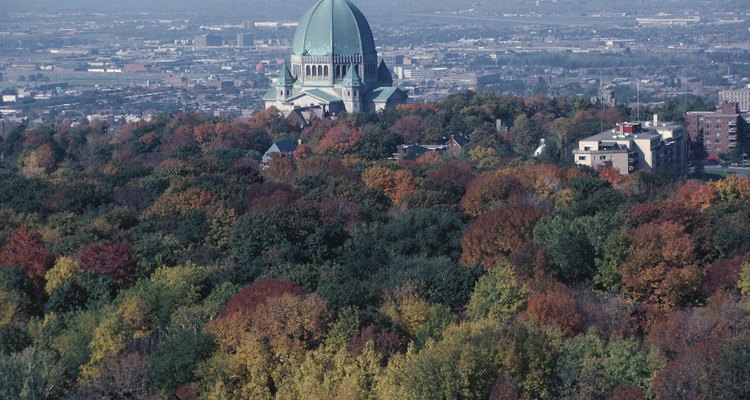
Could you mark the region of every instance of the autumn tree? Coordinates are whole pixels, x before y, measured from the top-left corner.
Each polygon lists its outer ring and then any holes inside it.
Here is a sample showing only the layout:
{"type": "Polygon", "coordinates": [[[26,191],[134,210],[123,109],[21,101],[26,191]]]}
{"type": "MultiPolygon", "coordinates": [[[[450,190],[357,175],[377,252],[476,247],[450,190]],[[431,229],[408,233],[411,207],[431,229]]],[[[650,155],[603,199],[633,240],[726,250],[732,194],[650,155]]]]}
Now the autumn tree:
{"type": "Polygon", "coordinates": [[[683,227],[673,222],[667,222],[660,224],[648,224],[638,228],[633,233],[632,253],[622,266],[622,284],[634,298],[651,303],[660,305],[668,309],[693,303],[699,299],[703,272],[695,264],[694,245],[690,236],[685,233],[683,227]]]}
{"type": "Polygon", "coordinates": [[[54,257],[46,248],[37,234],[25,227],[21,227],[16,230],[0,250],[0,267],[5,268],[10,268],[14,266],[18,266],[22,268],[30,278],[34,279],[43,278],[48,269],[51,267],[54,261],[54,257]]]}
{"type": "Polygon", "coordinates": [[[529,290],[518,278],[510,267],[500,262],[496,267],[491,269],[477,281],[467,307],[467,315],[474,320],[485,318],[496,320],[507,320],[522,310],[528,302],[529,290]]]}
{"type": "Polygon", "coordinates": [[[551,326],[557,329],[565,335],[569,337],[579,333],[583,327],[583,316],[577,311],[576,302],[569,294],[564,291],[551,291],[546,293],[538,293],[532,296],[529,300],[528,306],[522,317],[526,319],[532,319],[544,326],[551,326]]]}
{"type": "Polygon", "coordinates": [[[132,284],[134,280],[134,274],[138,259],[133,254],[131,246],[129,242],[119,242],[106,244],[97,243],[91,244],[79,250],[76,256],[76,259],[84,270],[95,272],[99,274],[113,278],[118,284],[125,285],[132,284]]]}
{"type": "Polygon", "coordinates": [[[423,132],[423,118],[417,115],[407,115],[398,120],[390,127],[390,131],[399,135],[405,144],[414,144],[422,142],[423,132]]]}
{"type": "Polygon", "coordinates": [[[394,204],[399,205],[404,197],[416,189],[417,182],[413,175],[410,171],[401,169],[394,170],[383,167],[374,166],[365,170],[362,175],[362,180],[367,187],[380,189],[391,199],[394,204]]]}
{"type": "Polygon", "coordinates": [[[545,211],[529,205],[522,204],[507,206],[480,216],[465,231],[461,241],[462,253],[460,260],[464,266],[482,265],[486,268],[492,268],[498,260],[509,255],[522,244],[530,242],[535,224],[546,215],[545,211]]]}
{"type": "Polygon", "coordinates": [[[471,399],[487,399],[501,369],[497,362],[500,350],[496,343],[500,334],[495,324],[487,322],[477,322],[451,327],[445,334],[444,339],[431,343],[419,352],[408,352],[403,356],[394,356],[377,384],[376,391],[379,398],[388,400],[405,399],[452,399],[456,398],[471,399]]]}
{"type": "Polygon", "coordinates": [[[495,210],[505,205],[517,203],[523,200],[527,193],[525,184],[515,175],[502,171],[496,172],[490,172],[480,175],[470,183],[466,189],[466,193],[461,200],[461,205],[467,215],[475,217],[488,212],[495,210]]]}
{"type": "Polygon", "coordinates": [[[316,153],[332,156],[340,157],[355,154],[359,149],[363,136],[361,132],[355,127],[348,124],[340,123],[329,131],[320,141],[316,148],[316,153]]]}

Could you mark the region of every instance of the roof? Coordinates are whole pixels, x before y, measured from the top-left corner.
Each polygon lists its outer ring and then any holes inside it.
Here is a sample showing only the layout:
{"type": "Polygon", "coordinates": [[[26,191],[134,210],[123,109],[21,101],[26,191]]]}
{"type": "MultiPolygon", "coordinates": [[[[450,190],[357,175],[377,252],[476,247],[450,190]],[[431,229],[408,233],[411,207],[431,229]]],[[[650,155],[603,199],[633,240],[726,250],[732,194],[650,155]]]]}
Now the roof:
{"type": "Polygon", "coordinates": [[[397,87],[378,87],[374,89],[368,94],[373,102],[386,102],[392,97],[396,94],[400,95],[402,97],[406,97],[406,91],[403,90],[397,87]]]}
{"type": "Polygon", "coordinates": [[[469,139],[463,136],[459,135],[451,135],[448,141],[448,142],[453,141],[459,146],[462,147],[466,145],[469,141],[469,139]]]}
{"type": "Polygon", "coordinates": [[[269,162],[273,158],[273,154],[277,153],[285,155],[291,155],[297,147],[297,143],[293,141],[289,140],[285,140],[276,142],[271,145],[262,158],[262,162],[265,163],[269,162]]]}
{"type": "Polygon", "coordinates": [[[262,99],[266,101],[271,101],[276,100],[276,96],[275,89],[276,88],[272,87],[263,95],[262,99]]]}
{"type": "Polygon", "coordinates": [[[381,60],[381,62],[379,65],[377,73],[378,79],[378,81],[391,84],[393,83],[393,79],[392,75],[385,62],[385,61],[381,60]]]}
{"type": "Polygon", "coordinates": [[[370,26],[363,14],[355,5],[348,0],[318,0],[304,15],[300,20],[294,39],[292,49],[293,54],[300,55],[339,55],[376,54],[375,44],[370,26]]]}
{"type": "Polygon", "coordinates": [[[660,137],[661,136],[657,133],[647,131],[635,134],[631,134],[625,135],[617,132],[613,130],[609,130],[600,133],[580,140],[583,141],[616,141],[620,140],[645,139],[652,139],[656,137],[660,137]]]}
{"type": "Polygon", "coordinates": [[[339,102],[343,100],[337,96],[320,89],[309,89],[301,92],[290,98],[286,99],[287,102],[291,102],[306,95],[308,95],[324,102],[329,103],[339,102]]]}
{"type": "Polygon", "coordinates": [[[285,62],[282,68],[276,81],[276,86],[288,86],[293,85],[296,80],[291,74],[286,63],[285,62]]]}
{"type": "Polygon", "coordinates": [[[358,87],[362,86],[362,82],[358,73],[357,69],[354,65],[350,65],[347,69],[346,75],[341,82],[339,82],[338,86],[351,87],[358,87]]]}

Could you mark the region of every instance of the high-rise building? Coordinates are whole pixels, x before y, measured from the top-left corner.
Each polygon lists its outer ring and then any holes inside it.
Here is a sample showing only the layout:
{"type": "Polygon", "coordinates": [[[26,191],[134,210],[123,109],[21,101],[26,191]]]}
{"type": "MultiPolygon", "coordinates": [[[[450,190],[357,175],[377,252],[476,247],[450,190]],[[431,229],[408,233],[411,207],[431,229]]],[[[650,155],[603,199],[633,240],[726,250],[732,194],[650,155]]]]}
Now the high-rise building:
{"type": "Polygon", "coordinates": [[[730,103],[724,102],[716,112],[688,112],[685,118],[689,135],[692,141],[697,144],[698,150],[702,147],[703,151],[692,151],[691,159],[705,159],[718,160],[721,154],[726,154],[735,149],[742,149],[746,151],[750,142],[750,127],[747,122],[739,112],[737,103],[730,103]]]}
{"type": "Polygon", "coordinates": [[[640,170],[652,172],[668,171],[680,175],[686,175],[687,157],[687,147],[685,131],[681,125],[672,123],[661,123],[655,118],[654,123],[646,123],[642,122],[617,124],[615,128],[584,139],[579,141],[578,148],[573,151],[575,163],[597,169],[608,167],[615,168],[623,175],[628,175],[640,170]]]}
{"type": "Polygon", "coordinates": [[[721,103],[727,102],[728,103],[737,103],[739,111],[745,113],[750,112],[750,87],[735,89],[731,90],[719,91],[719,99],[721,103]]]}
{"type": "Polygon", "coordinates": [[[222,36],[214,34],[204,34],[195,36],[193,42],[194,46],[199,47],[205,47],[220,46],[223,44],[223,40],[222,36]]]}
{"type": "Polygon", "coordinates": [[[249,47],[253,45],[253,41],[254,39],[252,34],[241,32],[241,33],[237,33],[237,46],[240,47],[249,47]]]}
{"type": "Polygon", "coordinates": [[[407,91],[393,86],[392,75],[385,62],[378,63],[378,56],[370,26],[361,11],[350,0],[318,0],[301,18],[295,34],[292,49],[291,66],[284,64],[274,85],[263,98],[267,108],[276,107],[287,114],[296,108],[319,107],[327,113],[374,111],[393,107],[407,101],[407,91]]]}

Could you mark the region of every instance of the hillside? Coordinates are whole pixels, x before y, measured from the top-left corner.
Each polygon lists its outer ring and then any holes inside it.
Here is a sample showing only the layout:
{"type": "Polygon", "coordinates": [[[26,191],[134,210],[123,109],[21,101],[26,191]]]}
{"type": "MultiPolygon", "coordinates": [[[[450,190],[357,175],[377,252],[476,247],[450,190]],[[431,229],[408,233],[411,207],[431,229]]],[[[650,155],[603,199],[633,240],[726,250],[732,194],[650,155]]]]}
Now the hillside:
{"type": "Polygon", "coordinates": [[[625,178],[610,169],[598,173],[573,166],[568,151],[577,140],[628,117],[623,109],[600,110],[582,100],[500,97],[467,93],[436,104],[410,106],[375,114],[344,115],[336,121],[318,120],[301,130],[268,109],[244,122],[193,115],[168,115],[122,127],[74,125],[65,120],[54,126],[18,127],[0,142],[6,173],[0,180],[0,399],[522,399],[647,399],[750,398],[750,302],[750,179],[733,176],[711,182],[640,173],[625,178]],[[460,155],[427,153],[415,159],[388,160],[398,144],[441,143],[451,135],[471,134],[460,155]],[[301,141],[293,157],[277,156],[261,169],[260,158],[272,143],[282,140],[301,141]],[[543,137],[549,145],[540,158],[528,159],[543,137]],[[497,118],[511,128],[496,130],[497,118]]]}

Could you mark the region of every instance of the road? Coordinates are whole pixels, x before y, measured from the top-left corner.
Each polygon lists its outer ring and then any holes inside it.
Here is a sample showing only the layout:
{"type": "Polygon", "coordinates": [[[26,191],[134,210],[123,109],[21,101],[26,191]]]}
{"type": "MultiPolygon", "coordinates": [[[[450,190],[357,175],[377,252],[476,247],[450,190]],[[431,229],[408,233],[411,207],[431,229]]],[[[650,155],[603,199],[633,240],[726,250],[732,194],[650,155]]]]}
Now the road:
{"type": "Polygon", "coordinates": [[[736,174],[750,177],[750,168],[738,167],[727,167],[725,168],[721,166],[717,165],[708,165],[703,167],[706,173],[719,173],[723,172],[736,174]]]}

